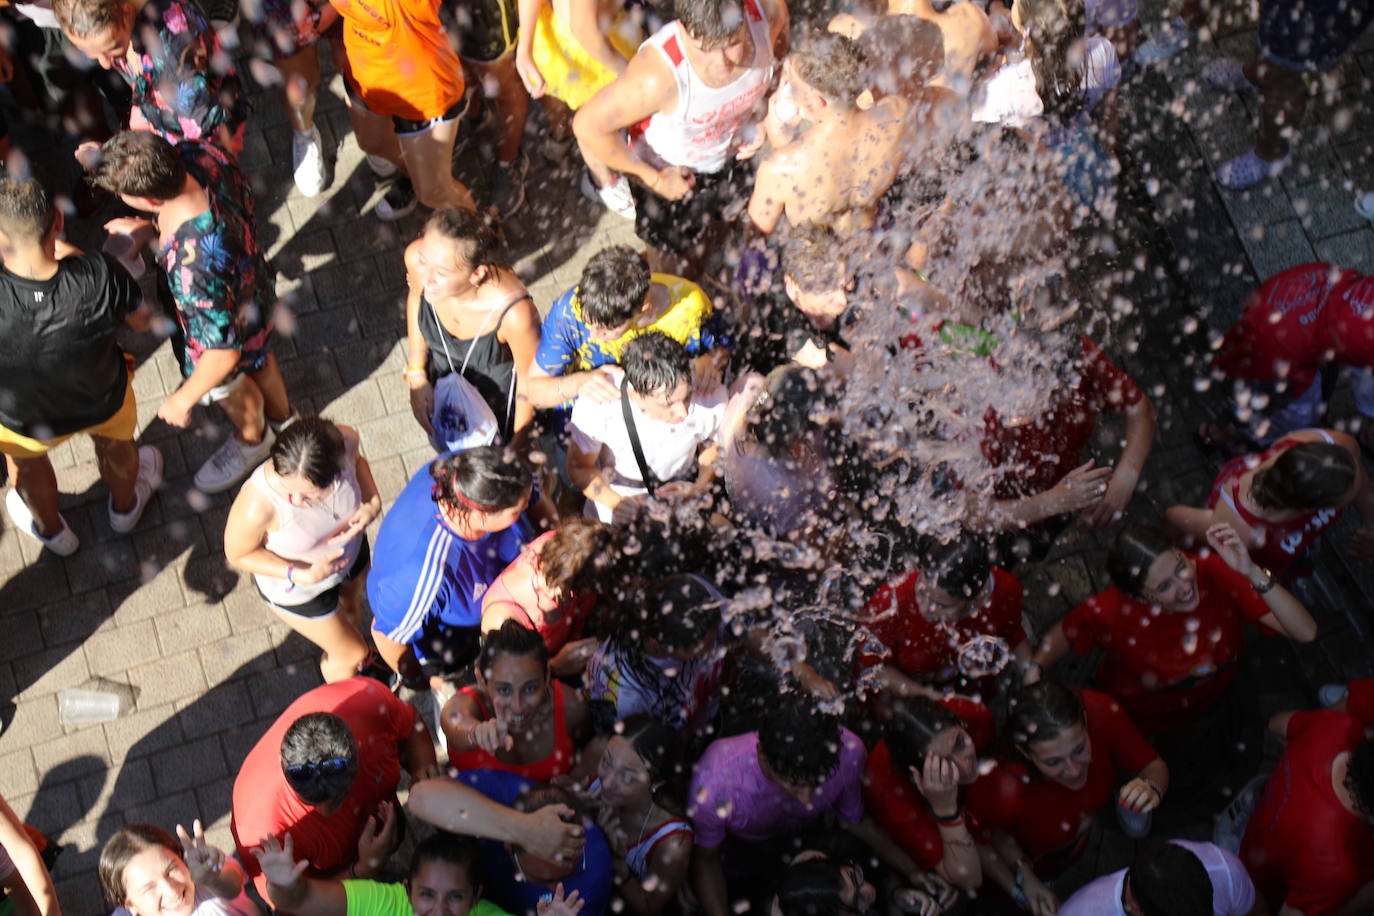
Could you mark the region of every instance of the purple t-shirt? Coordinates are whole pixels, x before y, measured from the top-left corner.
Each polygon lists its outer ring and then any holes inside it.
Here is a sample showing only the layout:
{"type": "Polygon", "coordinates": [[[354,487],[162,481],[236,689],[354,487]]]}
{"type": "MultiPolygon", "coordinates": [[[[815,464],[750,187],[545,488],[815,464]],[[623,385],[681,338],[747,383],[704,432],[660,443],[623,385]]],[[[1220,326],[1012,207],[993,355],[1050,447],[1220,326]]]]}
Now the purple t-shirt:
{"type": "Polygon", "coordinates": [[[860,781],[866,765],[867,753],[859,737],[841,728],[842,744],[837,769],[818,789],[806,806],[763,775],[757,758],[758,732],[713,741],[694,770],[688,812],[695,830],[695,843],[706,848],[720,847],[728,835],[750,842],[762,842],[804,829],[827,811],[832,809],[843,823],[858,823],[864,814],[860,781]]]}
{"type": "MultiPolygon", "coordinates": [[[[1213,888],[1213,916],[1243,916],[1252,910],[1255,899],[1255,889],[1243,864],[1235,855],[1213,844],[1176,840],[1169,841],[1195,854],[1205,867],[1213,888]]],[[[1082,888],[1063,904],[1058,911],[1059,916],[1124,916],[1125,910],[1122,904],[1122,893],[1126,869],[1101,877],[1082,888]]]]}

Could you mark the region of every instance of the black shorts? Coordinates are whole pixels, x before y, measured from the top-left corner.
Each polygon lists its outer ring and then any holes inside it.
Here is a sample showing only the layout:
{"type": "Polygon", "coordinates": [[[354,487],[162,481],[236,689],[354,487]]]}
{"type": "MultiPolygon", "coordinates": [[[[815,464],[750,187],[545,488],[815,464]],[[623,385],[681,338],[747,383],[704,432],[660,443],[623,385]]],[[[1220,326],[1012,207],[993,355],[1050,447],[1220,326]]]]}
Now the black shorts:
{"type": "Polygon", "coordinates": [[[480,626],[460,627],[440,623],[426,626],[410,644],[425,677],[430,678],[438,676],[453,677],[462,674],[470,668],[477,659],[480,647],[481,633],[480,626]]]}
{"type": "Polygon", "coordinates": [[[1270,61],[1285,68],[1304,71],[1328,68],[1356,42],[1374,17],[1374,0],[1262,0],[1258,29],[1258,43],[1261,53],[1270,61]]]}
{"type": "Polygon", "coordinates": [[[287,614],[303,618],[316,619],[327,617],[337,611],[339,604],[339,595],[342,587],[362,575],[370,564],[370,551],[368,539],[364,536],[359,552],[354,562],[342,580],[334,586],[301,604],[295,605],[282,605],[274,603],[263,594],[261,588],[257,588],[262,599],[275,609],[287,614]]]}
{"type": "Polygon", "coordinates": [[[518,12],[515,0],[444,0],[441,7],[442,17],[458,39],[460,57],[468,61],[481,64],[495,62],[515,50],[518,36],[518,12]]]}
{"type": "MultiPolygon", "coordinates": [[[[423,133],[442,123],[456,120],[463,116],[467,108],[467,97],[459,100],[439,117],[426,120],[414,120],[391,116],[395,134],[399,137],[423,133]]],[[[352,87],[349,80],[345,78],[344,85],[346,94],[351,103],[378,117],[386,117],[372,111],[352,87]]]]}
{"type": "Polygon", "coordinates": [[[681,200],[671,201],[659,196],[633,179],[630,186],[636,209],[635,231],[638,238],[657,249],[695,259],[702,253],[697,250],[704,242],[702,236],[713,223],[729,221],[736,209],[741,210],[747,204],[753,188],[755,167],[753,160],[732,160],[724,169],[715,173],[696,173],[693,191],[681,200]]]}

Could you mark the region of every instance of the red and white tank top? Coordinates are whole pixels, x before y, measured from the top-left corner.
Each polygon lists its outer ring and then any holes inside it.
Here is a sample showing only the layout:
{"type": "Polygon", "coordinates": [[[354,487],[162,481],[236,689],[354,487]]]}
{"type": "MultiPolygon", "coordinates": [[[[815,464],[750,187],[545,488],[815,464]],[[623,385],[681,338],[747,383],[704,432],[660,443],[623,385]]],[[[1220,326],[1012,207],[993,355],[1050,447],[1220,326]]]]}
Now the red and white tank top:
{"type": "Polygon", "coordinates": [[[707,86],[694,71],[686,52],[687,35],[677,20],[667,24],[646,40],[644,46],[653,46],[661,52],[671,68],[678,91],[678,102],[672,114],[655,113],[646,122],[639,144],[648,147],[648,160],[687,168],[700,173],[715,173],[724,168],[740,145],[741,129],[751,120],[755,107],[768,91],[775,62],[769,27],[758,0],[743,0],[746,23],[755,48],[754,58],[748,70],[726,86],[718,88],[707,86]]]}

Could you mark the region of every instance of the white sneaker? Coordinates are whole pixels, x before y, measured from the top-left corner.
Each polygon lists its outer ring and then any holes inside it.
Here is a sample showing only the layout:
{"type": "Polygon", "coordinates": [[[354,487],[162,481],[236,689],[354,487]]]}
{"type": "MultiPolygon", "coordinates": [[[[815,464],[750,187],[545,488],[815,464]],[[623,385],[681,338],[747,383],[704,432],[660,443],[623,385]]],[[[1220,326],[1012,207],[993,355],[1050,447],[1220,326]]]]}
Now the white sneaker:
{"type": "Polygon", "coordinates": [[[292,154],[293,158],[293,175],[296,186],[305,197],[313,197],[319,194],[325,187],[325,164],[321,136],[317,126],[312,126],[311,130],[304,134],[293,132],[292,154]]]}
{"type": "Polygon", "coordinates": [[[628,179],[618,175],[610,184],[600,187],[594,185],[589,172],[584,171],[581,179],[580,190],[588,199],[598,202],[614,213],[626,219],[634,220],[636,215],[635,206],[628,179]]]}
{"type": "Polygon", "coordinates": [[[39,534],[35,519],[32,512],[17,489],[11,488],[6,497],[5,502],[8,515],[19,531],[37,540],[47,549],[56,555],[64,557],[71,556],[79,549],[80,541],[61,516],[62,529],[54,536],[46,538],[39,534]]]}
{"type": "Polygon", "coordinates": [[[194,485],[201,491],[208,494],[222,492],[236,486],[265,460],[276,438],[269,425],[264,431],[262,442],[255,446],[244,444],[233,435],[203,464],[194,477],[194,485]]]}
{"type": "Polygon", "coordinates": [[[382,180],[387,179],[395,175],[397,171],[397,166],[389,160],[375,155],[367,154],[366,161],[370,169],[376,178],[382,180]]]}
{"type": "Polygon", "coordinates": [[[136,505],[126,513],[119,513],[114,510],[112,501],[107,505],[111,528],[117,533],[123,534],[132,531],[139,521],[152,495],[162,483],[163,458],[156,448],[144,445],[138,448],[139,468],[135,485],[136,505]]]}

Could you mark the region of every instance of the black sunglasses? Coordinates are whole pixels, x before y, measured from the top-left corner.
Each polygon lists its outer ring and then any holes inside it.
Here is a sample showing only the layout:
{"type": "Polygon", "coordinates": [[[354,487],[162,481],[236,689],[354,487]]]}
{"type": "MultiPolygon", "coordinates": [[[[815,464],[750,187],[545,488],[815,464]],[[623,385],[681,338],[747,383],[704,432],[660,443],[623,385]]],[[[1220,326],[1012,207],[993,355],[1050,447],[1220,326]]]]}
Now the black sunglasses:
{"type": "Polygon", "coordinates": [[[308,782],[322,776],[331,776],[340,774],[348,770],[353,761],[349,758],[343,758],[335,757],[316,762],[291,765],[284,767],[287,777],[294,782],[308,782]]]}

